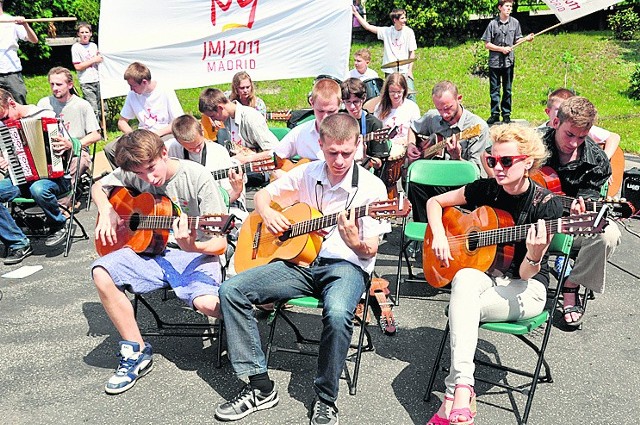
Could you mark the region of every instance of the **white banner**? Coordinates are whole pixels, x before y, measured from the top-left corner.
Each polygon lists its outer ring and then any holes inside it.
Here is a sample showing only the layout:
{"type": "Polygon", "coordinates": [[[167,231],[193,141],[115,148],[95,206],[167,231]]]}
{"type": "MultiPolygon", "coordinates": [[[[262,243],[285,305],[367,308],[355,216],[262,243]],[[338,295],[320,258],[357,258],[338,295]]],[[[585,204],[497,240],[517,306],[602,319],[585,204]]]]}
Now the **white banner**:
{"type": "Polygon", "coordinates": [[[237,71],[247,71],[255,81],[309,77],[325,74],[341,78],[348,73],[352,24],[351,1],[345,0],[109,0],[101,2],[99,40],[99,49],[105,61],[100,65],[101,94],[105,98],[124,95],[130,90],[123,78],[124,71],[129,64],[136,61],[143,63],[151,70],[152,78],[176,89],[199,87],[230,82],[237,71]]]}
{"type": "Polygon", "coordinates": [[[569,22],[590,14],[604,9],[621,1],[622,0],[543,0],[556,16],[557,16],[561,23],[569,22]]]}

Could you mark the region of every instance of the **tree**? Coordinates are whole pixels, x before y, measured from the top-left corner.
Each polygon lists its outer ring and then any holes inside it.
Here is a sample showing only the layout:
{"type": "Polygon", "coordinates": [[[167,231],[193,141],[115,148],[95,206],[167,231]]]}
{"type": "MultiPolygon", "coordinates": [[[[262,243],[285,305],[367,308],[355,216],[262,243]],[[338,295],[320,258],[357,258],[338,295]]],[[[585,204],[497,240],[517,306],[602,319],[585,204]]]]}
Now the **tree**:
{"type": "MultiPolygon", "coordinates": [[[[100,0],[42,0],[16,1],[6,0],[4,3],[4,10],[12,15],[23,16],[27,18],[46,18],[51,17],[74,16],[80,21],[86,21],[91,23],[94,27],[94,32],[97,33],[97,26],[99,18],[100,0]]],[[[21,45],[21,58],[25,60],[42,60],[50,57],[51,53],[51,47],[47,46],[44,41],[48,33],[48,23],[32,23],[32,27],[40,39],[39,45],[34,45],[27,43],[21,45]]]]}

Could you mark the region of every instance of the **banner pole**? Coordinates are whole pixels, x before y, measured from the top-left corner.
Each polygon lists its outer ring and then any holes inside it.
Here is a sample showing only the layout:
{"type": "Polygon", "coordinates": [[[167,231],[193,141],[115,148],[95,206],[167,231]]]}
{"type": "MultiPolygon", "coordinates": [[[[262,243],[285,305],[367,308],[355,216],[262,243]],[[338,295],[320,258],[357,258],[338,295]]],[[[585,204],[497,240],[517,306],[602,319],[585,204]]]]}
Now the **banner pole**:
{"type": "MultiPolygon", "coordinates": [[[[535,37],[547,32],[559,27],[563,25],[568,22],[560,22],[539,32],[534,34],[534,38],[535,37]]],[[[512,49],[522,44],[526,41],[526,36],[520,39],[517,43],[512,46],[512,49]]],[[[570,22],[572,21],[567,21],[570,22]]]]}

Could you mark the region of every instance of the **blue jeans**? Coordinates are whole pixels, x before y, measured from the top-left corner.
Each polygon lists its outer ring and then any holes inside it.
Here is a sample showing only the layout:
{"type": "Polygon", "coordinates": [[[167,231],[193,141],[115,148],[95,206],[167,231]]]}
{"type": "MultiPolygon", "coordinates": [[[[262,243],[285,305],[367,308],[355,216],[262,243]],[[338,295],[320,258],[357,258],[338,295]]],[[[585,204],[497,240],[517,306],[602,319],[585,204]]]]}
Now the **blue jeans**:
{"type": "Polygon", "coordinates": [[[35,200],[36,204],[42,208],[48,220],[52,223],[53,227],[61,227],[65,224],[66,218],[61,212],[58,203],[58,197],[70,191],[71,184],[70,179],[64,178],[53,179],[41,179],[36,181],[29,186],[30,197],[35,200]]]}
{"type": "Polygon", "coordinates": [[[258,327],[253,312],[253,304],[258,305],[307,296],[314,296],[323,300],[324,304],[322,316],[323,327],[320,340],[317,374],[314,383],[314,389],[318,396],[329,402],[335,402],[338,396],[339,380],[351,341],[354,311],[365,289],[366,273],[356,265],[343,260],[318,259],[308,268],[296,266],[282,261],[278,261],[242,272],[222,284],[219,293],[228,341],[228,353],[236,374],[240,376],[257,374],[267,372],[266,358],[261,344],[258,327]]]}
{"type": "Polygon", "coordinates": [[[20,192],[19,188],[13,185],[10,179],[6,178],[0,181],[0,241],[9,249],[19,249],[27,246],[30,244],[29,240],[15,222],[8,209],[3,205],[5,202],[9,202],[20,196],[20,192]]]}
{"type": "Polygon", "coordinates": [[[489,71],[491,107],[491,116],[499,116],[501,111],[503,118],[511,115],[512,97],[512,84],[514,76],[514,66],[504,68],[495,68],[491,67],[489,71]],[[501,102],[500,89],[502,85],[502,100],[501,102]]]}

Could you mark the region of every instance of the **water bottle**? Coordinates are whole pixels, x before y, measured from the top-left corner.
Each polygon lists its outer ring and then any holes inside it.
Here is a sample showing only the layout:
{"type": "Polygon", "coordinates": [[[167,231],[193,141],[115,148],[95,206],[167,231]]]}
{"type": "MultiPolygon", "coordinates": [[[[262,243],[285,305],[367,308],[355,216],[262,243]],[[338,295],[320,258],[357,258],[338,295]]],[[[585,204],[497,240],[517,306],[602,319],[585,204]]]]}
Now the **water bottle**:
{"type": "MultiPolygon", "coordinates": [[[[554,268],[558,276],[560,276],[564,262],[566,258],[565,256],[558,256],[555,261],[554,266],[554,268]]],[[[571,264],[569,263],[566,270],[565,277],[569,276],[570,272],[571,272],[572,268],[571,264]]]]}

